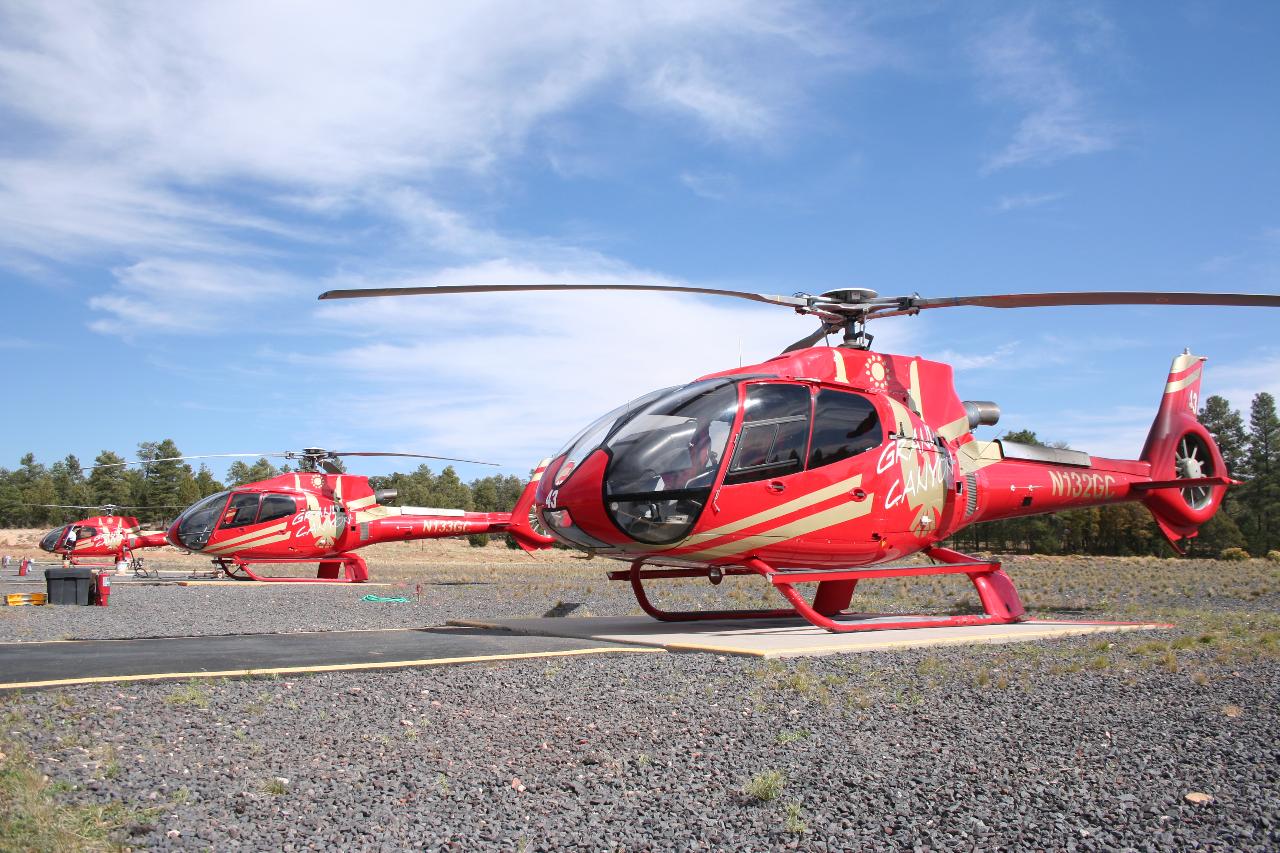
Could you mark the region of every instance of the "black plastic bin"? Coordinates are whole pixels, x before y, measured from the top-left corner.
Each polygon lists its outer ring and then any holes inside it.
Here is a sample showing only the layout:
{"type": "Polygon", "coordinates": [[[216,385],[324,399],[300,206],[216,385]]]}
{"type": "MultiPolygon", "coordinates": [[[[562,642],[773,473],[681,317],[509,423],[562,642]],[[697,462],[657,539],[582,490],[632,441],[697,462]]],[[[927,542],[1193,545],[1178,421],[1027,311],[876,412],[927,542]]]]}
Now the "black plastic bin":
{"type": "Polygon", "coordinates": [[[93,596],[94,584],[93,570],[87,568],[74,567],[45,569],[47,592],[47,603],[53,605],[91,605],[93,596]]]}

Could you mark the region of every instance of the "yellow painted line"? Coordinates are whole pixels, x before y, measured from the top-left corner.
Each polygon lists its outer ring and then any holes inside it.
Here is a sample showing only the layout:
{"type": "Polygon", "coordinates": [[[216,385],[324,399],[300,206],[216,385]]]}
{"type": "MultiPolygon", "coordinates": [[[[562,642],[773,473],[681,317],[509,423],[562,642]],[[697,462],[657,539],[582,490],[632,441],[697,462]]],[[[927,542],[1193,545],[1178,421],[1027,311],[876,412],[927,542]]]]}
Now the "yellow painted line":
{"type": "Polygon", "coordinates": [[[620,653],[666,653],[662,648],[630,647],[613,647],[541,652],[518,653],[429,659],[251,669],[86,677],[40,681],[0,683],[0,690],[21,689],[106,683],[202,678],[238,677],[404,668],[557,657],[620,653]]]}
{"type": "Polygon", "coordinates": [[[424,626],[420,627],[389,627],[379,628],[270,632],[263,632],[247,634],[215,634],[168,636],[91,638],[75,638],[50,640],[0,641],[0,645],[41,645],[57,643],[90,643],[183,640],[203,640],[233,637],[289,637],[297,635],[322,635],[356,633],[428,631],[439,630],[450,626],[424,626]]]}
{"type": "Polygon", "coordinates": [[[741,656],[764,658],[770,656],[770,652],[759,650],[691,643],[670,643],[663,646],[666,650],[674,652],[702,652],[741,656]]]}

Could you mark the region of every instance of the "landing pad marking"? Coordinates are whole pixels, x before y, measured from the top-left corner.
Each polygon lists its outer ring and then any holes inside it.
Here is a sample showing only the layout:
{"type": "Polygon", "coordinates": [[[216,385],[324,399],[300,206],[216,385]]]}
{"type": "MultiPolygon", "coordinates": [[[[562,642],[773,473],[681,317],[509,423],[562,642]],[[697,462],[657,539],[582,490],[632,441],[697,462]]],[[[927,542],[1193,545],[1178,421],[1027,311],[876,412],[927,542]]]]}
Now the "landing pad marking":
{"type": "MultiPolygon", "coordinates": [[[[466,627],[486,628],[536,636],[551,636],[630,644],[676,652],[701,652],[762,658],[813,656],[941,645],[1007,643],[1108,632],[1167,629],[1173,626],[1165,623],[1102,622],[1032,620],[1009,624],[886,630],[839,634],[830,633],[793,619],[728,620],[698,623],[662,623],[643,617],[572,617],[566,618],[481,620],[451,620],[448,624],[466,627]]],[[[903,616],[876,616],[862,621],[903,621],[903,616]]]]}

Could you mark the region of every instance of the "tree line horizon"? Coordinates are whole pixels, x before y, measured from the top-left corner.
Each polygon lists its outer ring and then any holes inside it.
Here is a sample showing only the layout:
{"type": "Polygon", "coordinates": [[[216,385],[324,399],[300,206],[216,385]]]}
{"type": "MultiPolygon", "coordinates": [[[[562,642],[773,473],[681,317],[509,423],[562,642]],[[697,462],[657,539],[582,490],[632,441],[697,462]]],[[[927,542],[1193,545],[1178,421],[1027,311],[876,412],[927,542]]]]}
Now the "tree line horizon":
{"type": "MultiPolygon", "coordinates": [[[[93,466],[88,473],[74,453],[46,467],[28,452],[14,469],[0,468],[0,528],[50,527],[98,514],[94,509],[79,510],[37,506],[43,504],[149,508],[119,511],[150,527],[172,520],[182,509],[211,494],[290,472],[288,464],[278,467],[264,457],[250,463],[237,460],[228,466],[225,482],[217,480],[204,463],[195,469],[185,461],[150,461],[182,455],[173,439],[138,444],[138,465],[117,465],[126,459],[109,449],[96,455],[93,466]]],[[[1245,482],[1229,490],[1220,510],[1187,545],[1190,556],[1215,557],[1228,549],[1243,549],[1258,558],[1280,548],[1280,420],[1273,395],[1262,391],[1252,399],[1248,424],[1224,397],[1209,396],[1198,416],[1218,444],[1230,476],[1245,482]]],[[[1136,502],[1069,510],[1055,514],[977,523],[951,537],[954,546],[971,550],[1007,553],[1174,556],[1147,510],[1136,502]]],[[[373,489],[394,488],[399,493],[392,504],[494,512],[511,511],[526,481],[513,475],[493,475],[464,482],[451,465],[436,473],[425,463],[413,471],[368,477],[373,489]]],[[[1032,430],[1007,431],[1001,438],[1025,443],[1044,444],[1032,430]]]]}

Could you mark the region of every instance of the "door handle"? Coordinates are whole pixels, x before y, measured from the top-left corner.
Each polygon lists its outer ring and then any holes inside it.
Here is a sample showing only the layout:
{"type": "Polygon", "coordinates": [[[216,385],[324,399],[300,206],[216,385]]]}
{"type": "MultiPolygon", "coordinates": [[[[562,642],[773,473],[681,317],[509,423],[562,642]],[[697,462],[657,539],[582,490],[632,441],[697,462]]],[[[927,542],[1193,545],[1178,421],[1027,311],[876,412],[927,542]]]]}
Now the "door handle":
{"type": "Polygon", "coordinates": [[[776,494],[784,492],[786,487],[784,483],[778,480],[772,480],[767,485],[768,490],[776,494]]]}

